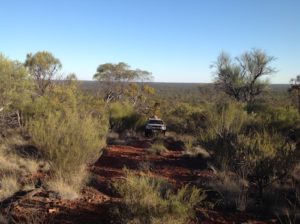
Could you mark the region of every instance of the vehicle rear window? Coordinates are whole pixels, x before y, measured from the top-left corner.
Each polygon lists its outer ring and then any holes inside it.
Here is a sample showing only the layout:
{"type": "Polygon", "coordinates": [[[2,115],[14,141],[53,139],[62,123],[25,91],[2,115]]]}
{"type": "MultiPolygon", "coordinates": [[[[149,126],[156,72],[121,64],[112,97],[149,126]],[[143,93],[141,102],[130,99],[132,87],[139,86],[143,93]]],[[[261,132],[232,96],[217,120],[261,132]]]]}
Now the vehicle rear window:
{"type": "Polygon", "coordinates": [[[148,124],[163,124],[163,121],[161,120],[150,120],[149,119],[148,124]]]}

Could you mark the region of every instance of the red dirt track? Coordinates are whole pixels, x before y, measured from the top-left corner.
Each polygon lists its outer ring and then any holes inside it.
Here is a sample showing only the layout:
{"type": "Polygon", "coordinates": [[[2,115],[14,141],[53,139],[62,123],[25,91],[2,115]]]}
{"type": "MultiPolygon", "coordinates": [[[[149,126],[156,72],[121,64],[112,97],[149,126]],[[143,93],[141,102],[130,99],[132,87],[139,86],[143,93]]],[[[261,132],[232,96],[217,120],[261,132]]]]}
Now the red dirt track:
{"type": "MultiPolygon", "coordinates": [[[[109,210],[114,203],[118,203],[120,199],[114,198],[111,186],[112,182],[123,177],[123,168],[133,169],[138,172],[145,167],[150,168],[151,175],[159,176],[165,178],[176,186],[180,186],[184,184],[194,184],[201,186],[213,177],[213,173],[207,167],[206,160],[199,158],[194,158],[182,155],[181,151],[170,151],[162,155],[151,155],[144,146],[148,144],[138,144],[134,146],[110,146],[102,156],[90,169],[93,175],[90,185],[83,190],[81,198],[74,201],[62,200],[53,193],[46,191],[42,189],[35,194],[30,198],[25,195],[16,195],[7,201],[2,205],[11,215],[16,220],[21,221],[27,219],[29,215],[35,220],[42,220],[34,223],[86,223],[90,224],[97,223],[112,223],[109,214],[109,210]],[[50,222],[45,222],[44,216],[50,222]]],[[[244,214],[238,213],[232,213],[230,214],[198,208],[197,211],[199,223],[223,223],[274,223],[272,222],[260,222],[244,214]]]]}

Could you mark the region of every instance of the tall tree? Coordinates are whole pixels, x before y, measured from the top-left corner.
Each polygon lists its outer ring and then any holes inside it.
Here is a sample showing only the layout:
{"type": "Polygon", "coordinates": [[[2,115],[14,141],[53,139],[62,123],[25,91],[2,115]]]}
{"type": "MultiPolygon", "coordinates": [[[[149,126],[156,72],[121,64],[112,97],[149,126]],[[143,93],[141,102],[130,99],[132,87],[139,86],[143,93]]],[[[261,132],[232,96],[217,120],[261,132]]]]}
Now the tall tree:
{"type": "Polygon", "coordinates": [[[108,103],[113,100],[118,100],[124,98],[126,94],[130,89],[130,82],[137,82],[142,81],[151,80],[151,73],[147,71],[141,70],[140,69],[132,70],[128,64],[121,62],[117,64],[108,63],[99,65],[96,73],[93,78],[100,81],[100,88],[102,93],[104,97],[105,102],[108,103]]]}
{"type": "Polygon", "coordinates": [[[290,84],[291,82],[291,86],[289,90],[291,92],[296,92],[296,93],[298,97],[298,112],[300,115],[300,75],[298,75],[295,79],[291,79],[290,84]]]}
{"type": "Polygon", "coordinates": [[[237,101],[252,102],[256,97],[262,93],[266,86],[267,82],[268,81],[260,79],[264,76],[267,76],[277,71],[269,65],[270,63],[276,59],[272,56],[267,55],[264,51],[257,49],[253,49],[252,51],[246,52],[240,56],[233,59],[226,53],[221,53],[215,63],[210,67],[215,68],[215,72],[216,78],[215,84],[227,94],[232,97],[236,99],[237,101]]]}
{"type": "Polygon", "coordinates": [[[25,65],[29,70],[30,75],[32,76],[35,81],[36,85],[37,93],[40,95],[44,95],[47,89],[53,84],[53,80],[56,79],[59,71],[62,67],[62,65],[59,59],[55,58],[52,54],[52,53],[46,51],[42,51],[34,54],[27,54],[27,59],[26,57],[25,65]]]}
{"type": "Polygon", "coordinates": [[[30,84],[30,80],[25,68],[20,62],[10,60],[1,54],[0,55],[0,111],[6,111],[10,109],[15,109],[19,107],[29,99],[30,84]]]}

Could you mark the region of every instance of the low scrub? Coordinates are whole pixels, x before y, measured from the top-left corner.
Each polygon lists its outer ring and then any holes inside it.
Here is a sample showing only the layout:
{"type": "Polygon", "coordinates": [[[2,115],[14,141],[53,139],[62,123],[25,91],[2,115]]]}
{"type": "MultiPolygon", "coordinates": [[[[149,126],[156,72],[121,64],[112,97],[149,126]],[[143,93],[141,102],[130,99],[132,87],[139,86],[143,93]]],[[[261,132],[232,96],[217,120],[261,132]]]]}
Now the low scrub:
{"type": "Polygon", "coordinates": [[[265,130],[261,132],[255,132],[254,134],[247,136],[239,136],[238,140],[239,148],[239,162],[243,164],[243,166],[247,167],[249,180],[255,184],[259,192],[259,197],[262,198],[264,189],[273,183],[287,176],[290,171],[297,160],[295,148],[295,143],[287,141],[287,139],[279,134],[275,133],[270,133],[265,130]]]}
{"type": "Polygon", "coordinates": [[[209,184],[210,187],[219,194],[220,198],[215,206],[223,207],[228,209],[229,208],[241,211],[245,211],[247,207],[248,201],[248,190],[249,184],[246,178],[245,173],[242,172],[238,173],[233,173],[227,170],[217,172],[215,177],[209,184]]]}
{"type": "MultiPolygon", "coordinates": [[[[69,188],[72,188],[74,192],[78,192],[85,180],[81,174],[86,173],[78,171],[81,167],[85,167],[87,164],[92,163],[101,156],[101,149],[104,145],[104,139],[100,138],[97,124],[90,115],[82,117],[77,113],[70,110],[66,110],[65,113],[51,113],[45,114],[45,117],[40,117],[30,121],[28,125],[28,129],[31,135],[33,141],[38,148],[42,151],[44,156],[50,165],[50,170],[53,180],[57,184],[51,183],[52,189],[56,189],[55,184],[60,188],[62,179],[65,185],[69,185],[69,188]]],[[[59,189],[58,192],[62,192],[59,189]]]]}
{"type": "Polygon", "coordinates": [[[36,173],[40,165],[44,162],[33,159],[21,157],[16,151],[18,151],[13,147],[17,142],[19,147],[21,144],[25,144],[24,140],[16,133],[11,136],[0,142],[0,201],[1,201],[11,196],[15,193],[22,189],[27,191],[28,186],[23,183],[24,179],[30,175],[36,173]]]}
{"type": "Polygon", "coordinates": [[[0,182],[0,201],[1,201],[11,196],[15,193],[20,190],[20,186],[19,179],[16,174],[9,174],[11,175],[3,176],[1,177],[0,182]]]}
{"type": "Polygon", "coordinates": [[[210,151],[214,154],[213,158],[219,169],[225,164],[231,166],[232,160],[236,155],[237,151],[237,136],[242,133],[243,133],[245,126],[249,123],[252,118],[243,108],[243,104],[237,103],[230,101],[226,101],[224,102],[220,102],[207,108],[205,112],[206,116],[205,124],[206,122],[206,128],[202,129],[199,134],[198,139],[199,144],[204,148],[210,151]]]}
{"type": "Polygon", "coordinates": [[[170,184],[168,184],[165,180],[148,176],[145,172],[140,175],[136,175],[132,172],[128,170],[125,170],[125,179],[114,184],[114,186],[117,192],[123,199],[123,206],[117,209],[118,214],[120,218],[121,223],[143,223],[147,224],[166,223],[172,223],[185,224],[195,218],[194,207],[205,199],[205,194],[201,190],[194,187],[185,186],[176,191],[173,190],[170,184]]]}
{"type": "Polygon", "coordinates": [[[168,151],[166,147],[164,145],[162,141],[158,141],[153,144],[151,146],[148,150],[151,154],[160,155],[163,153],[168,151]]]}
{"type": "Polygon", "coordinates": [[[109,112],[109,120],[112,131],[113,130],[120,134],[122,134],[126,132],[133,133],[140,131],[142,131],[147,121],[147,120],[146,116],[141,114],[136,111],[135,110],[133,106],[127,102],[115,102],[110,105],[109,112]]]}
{"type": "Polygon", "coordinates": [[[193,135],[198,133],[200,128],[204,128],[205,122],[205,117],[203,112],[203,108],[199,105],[190,105],[186,103],[182,103],[177,105],[173,105],[167,109],[165,116],[164,114],[164,119],[168,125],[168,131],[173,131],[181,135],[188,133],[193,135]]]}
{"type": "Polygon", "coordinates": [[[88,181],[88,177],[89,175],[85,165],[81,165],[71,172],[69,173],[63,173],[65,172],[60,173],[56,172],[56,173],[47,183],[48,189],[52,191],[57,192],[63,200],[64,199],[73,200],[79,197],[80,192],[85,183],[88,181]]]}

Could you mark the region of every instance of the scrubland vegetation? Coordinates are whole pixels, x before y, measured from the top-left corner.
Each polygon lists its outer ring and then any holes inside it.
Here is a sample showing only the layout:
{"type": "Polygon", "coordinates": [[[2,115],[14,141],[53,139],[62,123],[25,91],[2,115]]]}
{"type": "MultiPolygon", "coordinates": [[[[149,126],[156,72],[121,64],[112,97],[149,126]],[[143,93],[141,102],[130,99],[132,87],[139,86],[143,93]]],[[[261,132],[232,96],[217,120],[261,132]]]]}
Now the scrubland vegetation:
{"type": "Polygon", "coordinates": [[[156,177],[147,176],[147,173],[142,173],[139,175],[135,174],[131,171],[125,169],[125,179],[114,184],[114,186],[117,192],[121,195],[124,200],[123,204],[117,209],[116,214],[121,220],[121,222],[132,223],[174,223],[182,224],[191,221],[195,216],[194,207],[206,198],[205,193],[195,187],[185,186],[179,189],[175,193],[171,185],[163,179],[156,177]]]}
{"type": "Polygon", "coordinates": [[[295,223],[299,220],[300,194],[300,116],[298,110],[299,80],[294,80],[290,92],[272,89],[264,78],[276,70],[269,65],[274,59],[258,49],[243,54],[236,63],[223,52],[212,67],[215,74],[215,85],[200,86],[197,94],[182,94],[175,89],[159,95],[154,88],[139,81],[152,80],[149,72],[131,68],[125,63],[99,65],[94,78],[98,81],[94,88],[84,90],[74,74],[63,77],[60,72],[62,63],[49,52],[40,52],[28,55],[26,60],[23,64],[0,55],[0,200],[4,201],[20,191],[30,191],[42,187],[48,191],[55,192],[63,199],[73,200],[80,197],[81,191],[89,181],[89,169],[99,158],[107,143],[107,135],[114,133],[117,138],[126,141],[132,138],[143,140],[143,129],[148,117],[156,115],[165,120],[168,130],[166,136],[158,136],[147,149],[150,155],[161,156],[175,148],[182,150],[182,157],[194,158],[199,164],[205,160],[213,176],[206,184],[198,184],[196,179],[192,183],[178,187],[162,178],[152,175],[150,169],[136,172],[125,168],[125,178],[115,182],[112,187],[117,197],[121,198],[121,203],[110,210],[117,223],[184,223],[202,221],[197,219],[195,208],[199,206],[217,210],[256,213],[271,219],[275,217],[280,223],[295,223]],[[39,179],[33,178],[38,173],[42,173],[43,178],[39,179]]]}

